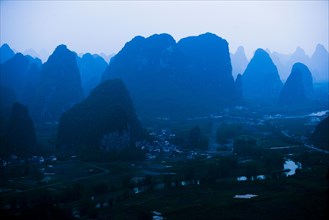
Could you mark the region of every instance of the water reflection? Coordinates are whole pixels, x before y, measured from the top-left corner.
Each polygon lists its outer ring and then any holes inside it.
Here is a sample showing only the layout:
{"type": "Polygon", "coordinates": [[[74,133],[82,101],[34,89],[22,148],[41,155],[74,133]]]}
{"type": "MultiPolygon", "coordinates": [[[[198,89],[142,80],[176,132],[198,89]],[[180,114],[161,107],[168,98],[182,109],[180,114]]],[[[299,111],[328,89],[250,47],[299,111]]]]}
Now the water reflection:
{"type": "Polygon", "coordinates": [[[283,166],[284,166],[284,171],[286,171],[285,174],[287,177],[290,176],[294,175],[295,174],[297,169],[301,169],[302,167],[301,163],[297,162],[295,162],[289,159],[290,160],[286,160],[283,166]]]}
{"type": "Polygon", "coordinates": [[[249,199],[255,197],[259,196],[258,195],[250,194],[245,194],[243,195],[236,195],[232,198],[243,199],[249,199]]]}
{"type": "Polygon", "coordinates": [[[237,177],[237,181],[247,181],[247,177],[245,176],[239,176],[241,177],[237,177]]]}
{"type": "MultiPolygon", "coordinates": [[[[253,181],[256,180],[265,180],[266,178],[266,176],[264,175],[258,175],[256,176],[251,176],[249,180],[253,181]]],[[[249,179],[245,176],[239,176],[241,177],[237,177],[237,181],[246,181],[249,179]]]]}
{"type": "Polygon", "coordinates": [[[200,185],[200,180],[196,179],[192,179],[194,180],[187,180],[176,182],[175,181],[171,182],[170,183],[169,185],[163,182],[155,183],[155,184],[151,186],[151,185],[140,186],[133,188],[132,193],[135,194],[141,193],[147,190],[153,189],[156,190],[162,190],[169,187],[187,186],[194,185],[200,185]]]}

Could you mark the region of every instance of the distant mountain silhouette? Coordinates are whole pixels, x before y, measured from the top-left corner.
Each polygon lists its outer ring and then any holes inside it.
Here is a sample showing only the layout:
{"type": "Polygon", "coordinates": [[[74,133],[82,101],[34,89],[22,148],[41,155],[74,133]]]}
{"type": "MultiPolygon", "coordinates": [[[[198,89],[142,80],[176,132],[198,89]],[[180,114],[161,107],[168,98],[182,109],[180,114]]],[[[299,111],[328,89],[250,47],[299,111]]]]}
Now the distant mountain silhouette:
{"type": "Polygon", "coordinates": [[[28,55],[34,58],[40,58],[40,56],[34,49],[30,48],[30,49],[24,51],[23,54],[28,55]]]}
{"type": "Polygon", "coordinates": [[[108,55],[104,53],[99,53],[101,54],[97,54],[100,56],[104,59],[106,63],[109,63],[112,57],[116,55],[114,54],[110,54],[108,55]]]}
{"type": "Polygon", "coordinates": [[[311,136],[311,141],[315,144],[319,146],[324,148],[329,149],[329,116],[328,116],[319,123],[314,131],[311,136]]]}
{"type": "Polygon", "coordinates": [[[270,56],[273,61],[273,62],[276,66],[281,79],[284,80],[286,80],[290,74],[290,73],[292,66],[293,65],[289,66],[290,64],[288,66],[288,61],[290,61],[291,54],[283,54],[276,52],[272,52],[268,51],[268,52],[270,56]]]}
{"type": "Polygon", "coordinates": [[[80,72],[79,71],[76,60],[76,54],[68,49],[65,45],[60,45],[55,50],[52,55],[48,58],[47,62],[42,65],[40,79],[40,83],[38,87],[34,112],[34,117],[38,122],[53,121],[57,121],[63,112],[70,108],[76,103],[82,100],[83,94],[81,86],[80,72]]]}
{"type": "Polygon", "coordinates": [[[328,81],[329,76],[328,70],[329,66],[329,53],[323,45],[319,44],[318,43],[313,54],[310,58],[301,47],[297,47],[293,54],[282,54],[275,52],[269,53],[278,70],[280,75],[281,79],[286,80],[289,75],[293,65],[298,62],[303,63],[308,66],[313,75],[314,82],[319,82],[328,81]]]}
{"type": "MultiPolygon", "coordinates": [[[[297,47],[295,51],[290,56],[286,64],[286,66],[285,68],[287,75],[292,68],[295,63],[302,63],[308,66],[310,65],[310,58],[306,55],[305,51],[301,47],[297,47]]],[[[289,76],[288,74],[287,76],[289,76]]]]}
{"type": "Polygon", "coordinates": [[[207,33],[194,37],[189,37],[182,39],[177,43],[171,36],[167,34],[153,35],[147,38],[138,36],[126,44],[118,54],[112,58],[110,63],[103,76],[103,80],[110,79],[119,78],[124,81],[128,88],[136,105],[139,115],[146,116],[159,116],[196,115],[216,111],[222,106],[232,103],[235,99],[234,82],[231,71],[232,71],[229,54],[228,43],[223,39],[211,33],[207,33]]]}
{"type": "Polygon", "coordinates": [[[323,45],[319,44],[318,44],[311,58],[310,63],[310,67],[314,76],[316,81],[329,81],[329,53],[323,45]]]}
{"type": "Polygon", "coordinates": [[[5,62],[11,58],[15,55],[15,52],[10,48],[8,44],[3,44],[0,48],[0,62],[1,64],[5,62]]]}
{"type": "Polygon", "coordinates": [[[37,143],[35,133],[34,125],[29,115],[27,107],[19,103],[14,103],[12,107],[10,119],[8,129],[8,133],[5,151],[10,154],[15,154],[19,156],[23,156],[32,155],[36,152],[37,147],[37,143]]]}
{"type": "Polygon", "coordinates": [[[84,93],[84,96],[88,96],[91,91],[101,82],[101,78],[103,73],[107,66],[108,65],[102,57],[95,54],[96,55],[90,55],[92,54],[88,53],[86,54],[85,54],[81,57],[77,57],[77,64],[80,71],[82,88],[84,93]]]}
{"type": "Polygon", "coordinates": [[[57,146],[61,149],[75,149],[78,147],[85,146],[90,149],[116,150],[129,147],[130,143],[139,138],[143,132],[138,120],[131,100],[128,92],[124,84],[121,80],[106,80],[96,87],[87,98],[70,109],[63,114],[60,120],[58,131],[57,146]]]}
{"type": "Polygon", "coordinates": [[[1,70],[0,75],[0,83],[1,87],[9,89],[14,92],[18,102],[28,106],[30,108],[32,104],[35,94],[35,89],[39,80],[40,75],[40,71],[39,67],[41,64],[41,60],[33,58],[29,56],[25,56],[20,53],[17,53],[11,58],[5,62],[0,66],[1,70]]]}
{"type": "Polygon", "coordinates": [[[306,102],[304,101],[310,100],[311,97],[313,92],[313,82],[312,75],[307,66],[301,63],[295,63],[292,68],[291,73],[284,85],[280,93],[279,101],[283,104],[289,105],[302,104],[306,102]]]}
{"type": "Polygon", "coordinates": [[[304,49],[300,48],[302,47],[297,47],[295,51],[291,56],[289,61],[287,62],[292,64],[298,62],[306,64],[306,65],[309,64],[309,58],[306,54],[304,50],[304,49]]]}
{"type": "Polygon", "coordinates": [[[268,53],[262,49],[257,49],[254,54],[253,58],[251,60],[242,76],[243,78],[243,94],[246,99],[258,101],[263,101],[274,100],[278,98],[279,93],[282,86],[282,83],[276,67],[273,62],[268,53]]]}
{"type": "Polygon", "coordinates": [[[248,60],[245,53],[244,48],[245,47],[239,46],[235,54],[231,54],[232,72],[233,76],[236,78],[238,74],[242,74],[245,70],[247,66],[249,61],[248,60]]]}

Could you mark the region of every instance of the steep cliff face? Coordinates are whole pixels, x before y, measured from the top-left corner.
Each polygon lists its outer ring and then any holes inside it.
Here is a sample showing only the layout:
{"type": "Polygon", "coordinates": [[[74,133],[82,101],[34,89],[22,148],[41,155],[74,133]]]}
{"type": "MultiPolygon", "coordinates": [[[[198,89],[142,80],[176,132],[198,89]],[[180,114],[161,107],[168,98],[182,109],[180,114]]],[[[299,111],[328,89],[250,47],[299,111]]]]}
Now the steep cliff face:
{"type": "Polygon", "coordinates": [[[82,100],[83,95],[81,85],[80,73],[76,61],[76,54],[68,49],[65,45],[59,45],[46,62],[42,65],[40,77],[40,83],[37,90],[37,94],[35,108],[33,112],[35,117],[39,122],[52,121],[57,121],[63,112],[71,107],[76,103],[82,100]]]}
{"type": "Polygon", "coordinates": [[[138,120],[131,100],[128,92],[124,84],[121,80],[106,80],[94,89],[87,98],[70,109],[63,114],[60,120],[58,131],[57,146],[61,149],[76,149],[77,147],[86,146],[90,148],[101,149],[107,150],[128,147],[129,144],[143,135],[143,130],[138,120]]]}
{"type": "Polygon", "coordinates": [[[245,98],[250,100],[263,101],[274,100],[278,98],[279,93],[282,86],[282,83],[276,67],[267,52],[262,49],[257,49],[254,55],[243,74],[243,93],[245,98]]]}
{"type": "Polygon", "coordinates": [[[103,80],[118,78],[122,79],[126,84],[136,105],[137,112],[143,116],[169,116],[199,114],[216,111],[220,106],[224,106],[232,103],[235,98],[234,85],[228,47],[228,43],[223,39],[213,34],[207,33],[199,36],[184,38],[177,43],[170,35],[166,34],[154,35],[148,38],[140,37],[135,37],[132,41],[128,42],[125,46],[117,55],[113,57],[103,76],[103,80]]]}
{"type": "Polygon", "coordinates": [[[313,91],[313,84],[312,75],[307,66],[301,63],[295,63],[292,68],[291,73],[284,85],[280,93],[279,99],[280,103],[284,104],[289,105],[303,104],[304,103],[311,98],[313,91]]]}
{"type": "Polygon", "coordinates": [[[181,71],[185,74],[186,78],[183,80],[192,86],[185,87],[185,89],[192,94],[195,93],[199,99],[195,100],[195,101],[205,105],[205,107],[210,106],[215,102],[215,105],[228,104],[231,100],[235,98],[234,93],[234,80],[232,74],[232,68],[227,41],[211,33],[207,33],[194,37],[188,37],[181,40],[177,43],[178,50],[182,55],[183,65],[181,65],[181,71]],[[206,102],[200,101],[205,100],[206,102]]]}

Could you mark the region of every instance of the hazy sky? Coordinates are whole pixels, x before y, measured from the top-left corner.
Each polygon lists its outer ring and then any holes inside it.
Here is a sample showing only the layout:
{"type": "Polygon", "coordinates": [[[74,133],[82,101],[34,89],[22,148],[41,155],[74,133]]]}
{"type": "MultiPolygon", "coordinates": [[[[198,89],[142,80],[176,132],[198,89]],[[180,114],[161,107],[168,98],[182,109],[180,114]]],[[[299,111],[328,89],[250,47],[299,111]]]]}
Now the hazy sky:
{"type": "Polygon", "coordinates": [[[43,49],[49,53],[53,51],[56,46],[63,43],[78,53],[90,52],[111,54],[119,51],[127,41],[131,40],[135,35],[149,36],[155,33],[169,33],[177,40],[187,36],[198,35],[207,32],[211,32],[226,39],[229,43],[230,51],[234,53],[239,45],[243,45],[249,58],[257,48],[268,48],[272,51],[276,51],[284,53],[292,53],[298,45],[304,48],[307,54],[312,54],[317,43],[322,43],[328,50],[328,0],[324,1],[219,1],[96,1],[19,1],[1,1],[1,44],[6,43],[18,51],[23,51],[31,48],[40,53],[43,49]]]}

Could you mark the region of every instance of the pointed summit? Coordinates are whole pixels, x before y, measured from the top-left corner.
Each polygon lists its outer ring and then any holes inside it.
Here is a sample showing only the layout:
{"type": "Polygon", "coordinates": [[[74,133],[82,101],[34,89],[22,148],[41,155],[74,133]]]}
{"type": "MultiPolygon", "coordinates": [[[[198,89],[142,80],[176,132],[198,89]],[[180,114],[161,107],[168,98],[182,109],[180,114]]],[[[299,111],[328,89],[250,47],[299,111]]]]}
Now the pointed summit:
{"type": "Polygon", "coordinates": [[[317,44],[316,48],[313,54],[313,55],[317,53],[322,53],[320,52],[325,53],[327,52],[328,53],[327,49],[324,47],[325,46],[321,44],[317,44]]]}
{"type": "Polygon", "coordinates": [[[13,57],[15,54],[13,50],[12,50],[8,44],[3,44],[0,48],[0,62],[1,64],[13,57]]]}
{"type": "Polygon", "coordinates": [[[292,68],[291,72],[280,93],[279,101],[283,104],[290,105],[302,104],[304,103],[311,98],[313,91],[313,82],[312,75],[307,66],[301,63],[295,63],[292,68]]]}
{"type": "Polygon", "coordinates": [[[67,46],[62,44],[62,45],[57,46],[54,51],[49,57],[47,61],[48,62],[53,62],[55,60],[59,61],[59,60],[63,61],[67,59],[70,60],[74,59],[77,56],[75,52],[70,51],[67,47],[67,46]]]}
{"type": "Polygon", "coordinates": [[[257,49],[254,54],[254,55],[243,74],[243,93],[245,98],[255,100],[262,101],[273,100],[277,98],[282,85],[277,69],[269,55],[265,50],[261,49],[257,49]]]}
{"type": "Polygon", "coordinates": [[[298,62],[305,63],[303,64],[309,65],[310,59],[306,54],[304,50],[304,49],[300,48],[302,47],[297,47],[293,54],[292,54],[288,63],[291,67],[294,63],[298,62]]]}
{"type": "Polygon", "coordinates": [[[264,61],[269,59],[270,58],[269,54],[263,49],[259,48],[255,51],[253,59],[255,58],[256,59],[264,59],[264,61]]]}
{"type": "Polygon", "coordinates": [[[248,60],[245,53],[244,47],[241,46],[240,45],[234,55],[233,53],[231,56],[232,68],[232,73],[235,78],[238,74],[242,74],[245,70],[248,64],[248,60]]]}
{"type": "Polygon", "coordinates": [[[245,51],[243,46],[239,46],[236,51],[235,54],[236,55],[241,55],[239,56],[243,55],[242,56],[244,55],[245,57],[245,51]]]}
{"type": "Polygon", "coordinates": [[[74,104],[82,99],[83,95],[81,85],[80,73],[76,61],[76,53],[71,51],[64,45],[60,45],[55,50],[52,55],[48,58],[47,62],[42,65],[40,84],[38,90],[38,94],[35,114],[38,116],[38,120],[45,121],[57,121],[62,113],[74,104]]]}
{"type": "Polygon", "coordinates": [[[293,55],[298,56],[306,56],[306,54],[304,50],[303,48],[302,50],[302,48],[298,46],[293,54],[293,55]]]}

